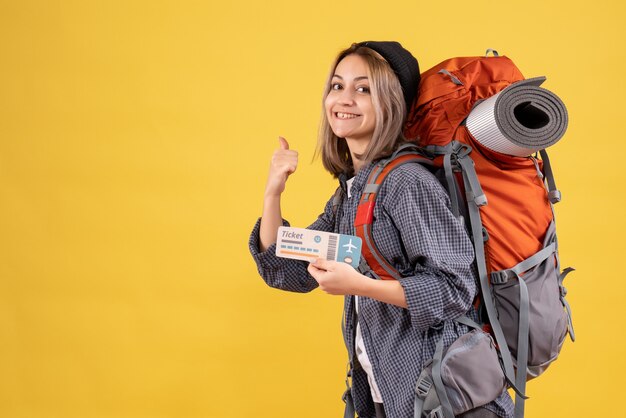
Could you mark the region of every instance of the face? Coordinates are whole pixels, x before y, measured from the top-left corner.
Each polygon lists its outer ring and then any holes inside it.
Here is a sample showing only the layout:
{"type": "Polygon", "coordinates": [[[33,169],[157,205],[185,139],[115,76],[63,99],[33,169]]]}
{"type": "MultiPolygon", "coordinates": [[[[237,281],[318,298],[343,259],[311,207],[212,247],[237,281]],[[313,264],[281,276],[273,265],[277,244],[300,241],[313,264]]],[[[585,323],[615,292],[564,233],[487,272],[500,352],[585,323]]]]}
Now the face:
{"type": "Polygon", "coordinates": [[[330,90],[325,101],[325,109],[327,118],[333,131],[338,137],[353,141],[359,141],[362,147],[367,145],[371,139],[375,128],[376,118],[370,92],[370,82],[368,77],[369,73],[366,61],[358,55],[349,55],[339,62],[332,77],[330,90]]]}

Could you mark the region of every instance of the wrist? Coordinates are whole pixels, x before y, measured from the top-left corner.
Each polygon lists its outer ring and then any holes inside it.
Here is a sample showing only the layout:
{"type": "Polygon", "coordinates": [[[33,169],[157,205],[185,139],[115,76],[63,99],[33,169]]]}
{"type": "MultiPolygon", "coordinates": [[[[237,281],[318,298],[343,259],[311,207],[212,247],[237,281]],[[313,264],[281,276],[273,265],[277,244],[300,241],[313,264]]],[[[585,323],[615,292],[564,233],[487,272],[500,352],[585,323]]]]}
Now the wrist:
{"type": "Polygon", "coordinates": [[[386,303],[395,305],[402,308],[406,308],[408,307],[404,290],[399,281],[395,280],[376,280],[367,278],[368,280],[364,281],[362,291],[357,295],[368,297],[386,303]]]}
{"type": "Polygon", "coordinates": [[[264,194],[264,201],[268,201],[272,202],[279,201],[282,193],[274,191],[268,190],[266,190],[264,194]]]}
{"type": "Polygon", "coordinates": [[[356,273],[359,277],[358,278],[357,285],[355,291],[355,295],[365,297],[371,297],[375,292],[376,283],[377,281],[370,278],[362,274],[357,271],[356,273]]]}

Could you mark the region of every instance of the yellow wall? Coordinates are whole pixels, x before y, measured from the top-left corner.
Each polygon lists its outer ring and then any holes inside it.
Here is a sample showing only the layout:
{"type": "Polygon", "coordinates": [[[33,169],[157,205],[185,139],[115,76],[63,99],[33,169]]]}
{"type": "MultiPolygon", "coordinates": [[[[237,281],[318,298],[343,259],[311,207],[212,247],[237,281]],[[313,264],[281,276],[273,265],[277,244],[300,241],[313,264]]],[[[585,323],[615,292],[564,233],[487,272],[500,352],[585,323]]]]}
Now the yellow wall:
{"type": "Polygon", "coordinates": [[[333,54],[353,41],[398,39],[419,58],[423,70],[452,55],[480,55],[488,47],[514,58],[526,76],[547,75],[546,87],[559,94],[569,108],[570,124],[566,138],[552,149],[553,164],[565,199],[557,208],[563,264],[578,267],[567,281],[579,341],[567,344],[560,360],[539,380],[529,383],[528,417],[617,416],[626,371],[622,309],[626,284],[623,273],[625,222],[623,106],[626,63],[624,8],[620,1],[414,1],[221,2],[213,1],[0,1],[0,418],[341,417],[345,354],[339,329],[341,300],[318,291],[308,295],[287,294],[264,286],[247,251],[247,236],[260,211],[269,158],[282,134],[301,152],[301,165],[288,184],[283,210],[294,226],[305,226],[316,217],[335,185],[317,161],[311,164],[324,78],[333,54]]]}

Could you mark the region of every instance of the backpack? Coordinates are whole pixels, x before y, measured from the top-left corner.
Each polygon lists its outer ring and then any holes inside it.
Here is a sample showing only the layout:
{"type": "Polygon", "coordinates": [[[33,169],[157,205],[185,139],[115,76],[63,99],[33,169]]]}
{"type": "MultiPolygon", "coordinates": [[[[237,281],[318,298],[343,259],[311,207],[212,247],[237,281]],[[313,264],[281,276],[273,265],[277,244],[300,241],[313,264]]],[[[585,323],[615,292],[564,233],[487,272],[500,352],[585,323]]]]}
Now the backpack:
{"type": "Polygon", "coordinates": [[[405,137],[419,146],[406,145],[399,148],[390,158],[380,161],[370,176],[361,196],[354,224],[356,233],[366,245],[362,249],[365,266],[361,270],[371,272],[380,279],[401,279],[400,275],[376,248],[371,232],[377,191],[390,171],[403,164],[417,162],[431,167],[450,195],[451,209],[461,222],[465,223],[474,245],[480,292],[475,304],[480,320],[478,325],[465,317],[456,320],[475,329],[460,343],[455,342],[444,354],[441,340],[437,346],[433,361],[422,373],[416,385],[416,416],[449,418],[493,400],[501,391],[498,372],[480,364],[491,349],[496,349],[504,379],[516,393],[515,417],[523,417],[526,381],[539,375],[556,359],[568,333],[573,342],[575,338],[563,280],[572,269],[560,270],[553,206],[562,197],[556,188],[548,156],[544,148],[558,141],[564,134],[567,124],[567,111],[558,97],[539,86],[546,77],[526,80],[510,59],[488,49],[486,56],[455,58],[444,61],[422,74],[418,95],[410,110],[404,130],[405,137]],[[494,396],[485,399],[480,397],[489,387],[470,387],[481,383],[495,386],[494,396]],[[471,373],[488,373],[484,379],[472,380],[471,373]],[[464,365],[478,363],[478,370],[469,371],[464,365]],[[466,387],[458,387],[458,381],[465,381],[466,387]]]}

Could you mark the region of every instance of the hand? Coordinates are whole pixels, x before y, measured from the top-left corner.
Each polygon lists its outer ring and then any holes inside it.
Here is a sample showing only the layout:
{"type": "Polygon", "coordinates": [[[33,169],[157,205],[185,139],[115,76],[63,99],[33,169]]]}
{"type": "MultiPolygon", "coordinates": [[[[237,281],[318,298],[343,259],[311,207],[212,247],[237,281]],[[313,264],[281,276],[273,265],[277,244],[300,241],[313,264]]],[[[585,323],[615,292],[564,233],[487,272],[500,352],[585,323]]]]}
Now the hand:
{"type": "Polygon", "coordinates": [[[274,152],[271,161],[268,179],[266,186],[265,195],[275,197],[280,196],[284,190],[286,182],[289,176],[296,171],[298,162],[298,152],[294,150],[289,150],[289,145],[285,138],[279,136],[279,144],[280,148],[274,152]]]}
{"type": "Polygon", "coordinates": [[[327,293],[333,295],[358,295],[361,289],[370,279],[356,271],[351,265],[342,262],[330,261],[322,259],[318,259],[308,265],[308,271],[318,283],[320,288],[327,293]]]}

